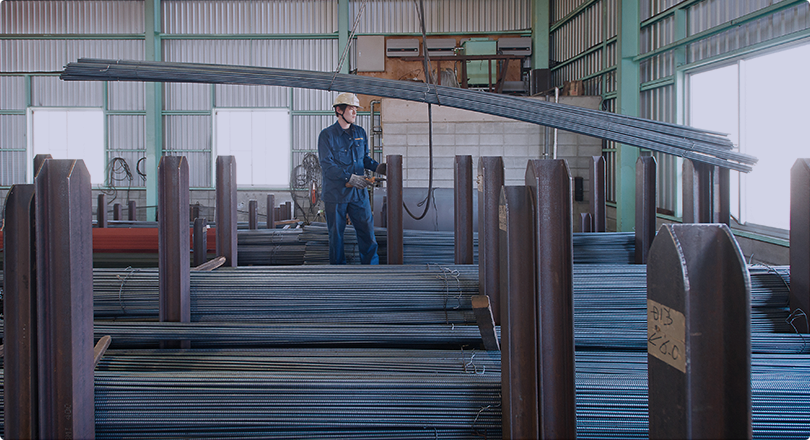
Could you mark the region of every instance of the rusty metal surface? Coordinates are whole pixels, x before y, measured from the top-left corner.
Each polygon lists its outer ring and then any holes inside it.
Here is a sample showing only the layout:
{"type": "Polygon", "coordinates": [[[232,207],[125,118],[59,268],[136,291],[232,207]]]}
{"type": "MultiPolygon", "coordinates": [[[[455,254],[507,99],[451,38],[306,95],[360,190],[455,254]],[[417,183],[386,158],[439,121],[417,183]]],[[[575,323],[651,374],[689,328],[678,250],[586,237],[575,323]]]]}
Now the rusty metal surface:
{"type": "Polygon", "coordinates": [[[454,162],[454,236],[455,240],[454,253],[454,260],[456,264],[473,264],[473,194],[472,155],[456,155],[454,162]]]}
{"type": "Polygon", "coordinates": [[[207,261],[207,220],[204,218],[194,218],[193,233],[193,266],[199,266],[207,261]]]}
{"type": "Polygon", "coordinates": [[[504,180],[504,170],[502,157],[485,156],[479,159],[477,184],[478,194],[478,227],[479,285],[480,293],[488,296],[496,325],[501,325],[500,312],[501,305],[500,292],[500,248],[499,217],[500,195],[504,180]]]}
{"type": "Polygon", "coordinates": [[[636,162],[636,172],[635,179],[636,189],[635,212],[635,264],[646,264],[650,247],[655,236],[656,226],[656,159],[651,156],[640,156],[636,162]]]}
{"type": "Polygon", "coordinates": [[[498,337],[495,328],[495,324],[492,312],[490,300],[486,295],[479,294],[471,297],[472,306],[478,327],[481,334],[483,344],[485,349],[489,351],[497,351],[501,349],[498,341],[498,337]]]}
{"type": "Polygon", "coordinates": [[[136,221],[137,219],[137,205],[136,201],[133,200],[128,202],[128,220],[131,221],[136,221]]]}
{"type": "Polygon", "coordinates": [[[4,346],[4,434],[8,439],[38,438],[38,420],[37,353],[35,245],[34,236],[35,221],[34,216],[35,188],[33,184],[13,185],[6,196],[4,216],[5,221],[4,234],[3,284],[4,288],[3,309],[5,323],[4,346]]]}
{"type": "Polygon", "coordinates": [[[34,176],[35,178],[45,160],[49,159],[53,159],[51,154],[38,154],[36,155],[35,155],[33,160],[34,168],[34,176]]]}
{"type": "Polygon", "coordinates": [[[249,229],[254,230],[258,228],[258,202],[255,200],[249,200],[249,213],[248,217],[249,229]]]}
{"type": "Polygon", "coordinates": [[[82,160],[50,160],[44,162],[35,180],[36,196],[37,324],[37,335],[39,370],[38,384],[39,398],[39,434],[41,438],[94,438],[93,315],[92,252],[92,201],[90,176],[82,160]]]}
{"type": "MultiPolygon", "coordinates": [[[[189,169],[188,162],[184,156],[163,156],[158,166],[158,207],[159,217],[158,221],[159,267],[159,322],[190,322],[190,257],[188,251],[190,247],[188,230],[189,220],[188,216],[189,196],[189,169]]],[[[177,342],[166,342],[165,348],[178,346],[177,342]]]]}
{"type": "Polygon", "coordinates": [[[750,280],[744,259],[727,225],[707,224],[662,225],[651,247],[647,266],[648,302],[648,352],[649,438],[752,438],[751,403],[750,280]]]}
{"type": "Polygon", "coordinates": [[[267,229],[275,229],[275,216],[274,211],[275,199],[274,195],[270,194],[272,195],[267,195],[266,221],[266,225],[267,229]]]}
{"type": "Polygon", "coordinates": [[[576,438],[573,300],[573,262],[572,191],[571,176],[566,160],[530,160],[524,177],[533,202],[536,257],[536,272],[538,300],[538,357],[540,377],[539,384],[540,438],[576,438]]]}
{"type": "Polygon", "coordinates": [[[810,159],[804,158],[796,161],[791,170],[790,219],[790,265],[791,269],[790,298],[790,309],[793,314],[798,308],[805,313],[804,318],[796,318],[793,323],[799,332],[805,332],[810,333],[810,274],[810,159]]]}
{"type": "Polygon", "coordinates": [[[593,221],[592,217],[590,213],[580,213],[580,231],[586,233],[593,232],[592,227],[593,229],[593,221]]]}
{"type": "Polygon", "coordinates": [[[704,163],[694,162],[688,159],[684,159],[683,164],[683,212],[682,217],[683,223],[711,223],[713,220],[713,173],[714,167],[704,163]]]}
{"type": "Polygon", "coordinates": [[[97,219],[97,227],[102,228],[108,227],[107,226],[106,198],[104,194],[99,194],[97,198],[97,211],[96,215],[97,219]]]}
{"type": "Polygon", "coordinates": [[[402,218],[403,214],[403,190],[402,155],[386,155],[387,171],[387,199],[388,203],[386,223],[387,225],[387,264],[403,264],[404,260],[403,227],[403,222],[402,218]]]}
{"type": "Polygon", "coordinates": [[[590,194],[590,209],[592,216],[593,227],[592,232],[606,232],[606,203],[605,170],[605,159],[601,156],[592,156],[590,160],[589,174],[590,194]]]}
{"type": "Polygon", "coordinates": [[[293,214],[293,210],[291,202],[290,203],[289,201],[284,203],[285,220],[289,220],[294,218],[293,214]]]}
{"type": "Polygon", "coordinates": [[[538,367],[536,320],[537,300],[535,278],[535,256],[533,243],[532,208],[528,189],[524,186],[503,186],[500,200],[499,233],[501,276],[501,333],[502,421],[503,439],[539,439],[538,386],[538,367]]]}
{"type": "Polygon", "coordinates": [[[118,221],[122,220],[123,219],[123,215],[122,206],[120,203],[115,203],[113,206],[113,220],[118,221]]]}
{"type": "Polygon", "coordinates": [[[216,160],[216,243],[217,255],[226,257],[225,267],[234,267],[238,266],[237,257],[237,195],[236,172],[236,162],[234,156],[218,156],[216,160]]]}

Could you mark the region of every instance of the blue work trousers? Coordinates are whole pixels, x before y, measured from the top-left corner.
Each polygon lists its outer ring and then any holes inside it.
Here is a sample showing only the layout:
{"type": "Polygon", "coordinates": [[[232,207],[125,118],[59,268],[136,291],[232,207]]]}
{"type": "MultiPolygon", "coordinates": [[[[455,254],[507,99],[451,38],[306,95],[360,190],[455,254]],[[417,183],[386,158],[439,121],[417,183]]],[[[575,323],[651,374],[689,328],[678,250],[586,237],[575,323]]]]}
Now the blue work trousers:
{"type": "Polygon", "coordinates": [[[330,264],[346,264],[344,249],[344,232],[346,225],[346,215],[347,213],[356,231],[360,260],[362,264],[379,264],[379,258],[377,254],[378,247],[374,233],[372,214],[368,200],[345,203],[337,203],[325,202],[325,209],[329,238],[329,256],[330,264]]]}

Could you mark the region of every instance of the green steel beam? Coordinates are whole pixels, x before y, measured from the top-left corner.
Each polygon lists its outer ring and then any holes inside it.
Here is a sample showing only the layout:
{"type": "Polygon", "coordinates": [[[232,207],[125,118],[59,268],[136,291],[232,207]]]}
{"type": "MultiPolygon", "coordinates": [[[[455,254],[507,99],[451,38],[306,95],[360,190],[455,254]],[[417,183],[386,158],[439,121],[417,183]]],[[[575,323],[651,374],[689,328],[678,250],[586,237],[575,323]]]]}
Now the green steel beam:
{"type": "Polygon", "coordinates": [[[137,34],[0,34],[0,40],[143,40],[145,35],[137,34]]]}
{"type": "Polygon", "coordinates": [[[333,39],[338,38],[338,33],[300,33],[278,34],[183,34],[162,34],[160,36],[161,40],[293,40],[316,39],[333,39]]]}
{"type": "MultiPolygon", "coordinates": [[[[684,38],[678,39],[674,42],[645,53],[635,56],[634,60],[638,62],[648,59],[652,57],[675,49],[682,46],[710,37],[756,20],[782,11],[802,4],[807,2],[807,0],[786,0],[777,3],[722,24],[693,35],[684,38]]],[[[680,9],[685,12],[685,9],[680,9]]]]}
{"type": "MultiPolygon", "coordinates": [[[[639,63],[634,60],[639,50],[639,0],[619,0],[618,47],[619,59],[617,69],[618,92],[616,109],[617,113],[632,116],[639,116],[639,63]]],[[[629,232],[634,231],[635,223],[635,162],[639,155],[638,148],[626,145],[618,145],[616,157],[616,231],[629,232]]]]}
{"type": "Polygon", "coordinates": [[[550,40],[550,0],[533,0],[532,5],[532,69],[549,69],[550,52],[549,48],[550,40]]]}
{"type": "MultiPolygon", "coordinates": [[[[338,57],[341,55],[349,43],[350,26],[349,21],[349,0],[338,0],[338,57]]],[[[347,74],[349,73],[349,57],[347,54],[347,58],[341,66],[340,73],[347,74]]]]}
{"type": "MultiPolygon", "coordinates": [[[[145,126],[146,132],[145,145],[146,201],[146,220],[155,220],[156,209],[158,202],[158,164],[163,151],[162,118],[163,87],[161,83],[145,82],[146,117],[145,126]]],[[[145,0],[145,59],[151,61],[162,61],[162,56],[160,32],[161,28],[161,13],[160,0],[145,0]]]]}
{"type": "Polygon", "coordinates": [[[597,3],[602,0],[587,0],[581,4],[569,13],[564,17],[556,22],[550,27],[549,31],[553,32],[555,31],[578,16],[585,10],[593,5],[597,3]]]}

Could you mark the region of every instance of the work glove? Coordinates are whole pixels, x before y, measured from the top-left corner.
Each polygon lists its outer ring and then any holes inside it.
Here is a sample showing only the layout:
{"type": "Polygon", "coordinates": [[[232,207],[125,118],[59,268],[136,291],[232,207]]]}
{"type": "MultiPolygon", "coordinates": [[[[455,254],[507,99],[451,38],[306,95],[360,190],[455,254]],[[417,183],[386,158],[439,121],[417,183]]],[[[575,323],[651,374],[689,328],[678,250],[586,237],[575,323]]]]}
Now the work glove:
{"type": "Polygon", "coordinates": [[[354,174],[352,174],[348,182],[349,186],[355,187],[358,188],[363,189],[369,186],[369,182],[362,176],[354,174]]]}
{"type": "Polygon", "coordinates": [[[387,167],[385,163],[379,163],[377,167],[375,172],[378,174],[382,175],[386,175],[387,167]]]}

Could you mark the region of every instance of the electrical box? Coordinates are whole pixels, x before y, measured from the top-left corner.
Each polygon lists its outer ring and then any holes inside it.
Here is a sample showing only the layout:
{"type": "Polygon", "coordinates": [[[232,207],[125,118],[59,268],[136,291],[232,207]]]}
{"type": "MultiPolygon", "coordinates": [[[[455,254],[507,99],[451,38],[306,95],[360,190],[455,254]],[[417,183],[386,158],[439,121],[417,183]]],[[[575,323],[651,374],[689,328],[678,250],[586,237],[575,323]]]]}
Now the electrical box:
{"type": "MultiPolygon", "coordinates": [[[[497,63],[484,60],[474,60],[472,61],[467,61],[467,69],[468,85],[488,85],[490,80],[490,75],[489,70],[491,64],[492,74],[492,83],[494,84],[497,80],[497,63]]],[[[486,38],[472,38],[462,43],[463,55],[497,55],[497,41],[486,38]]]]}
{"type": "Polygon", "coordinates": [[[531,37],[506,37],[497,40],[498,52],[507,55],[530,56],[532,53],[532,41],[531,37]]]}
{"type": "Polygon", "coordinates": [[[385,71],[385,36],[358,36],[356,42],[356,63],[357,71],[362,72],[378,72],[385,71]]]}
{"type": "Polygon", "coordinates": [[[427,52],[429,56],[455,56],[456,39],[452,38],[428,38],[426,40],[427,52]]]}
{"type": "Polygon", "coordinates": [[[410,38],[408,39],[388,39],[386,43],[386,55],[390,57],[420,56],[420,47],[419,40],[415,38],[410,38]]]}

